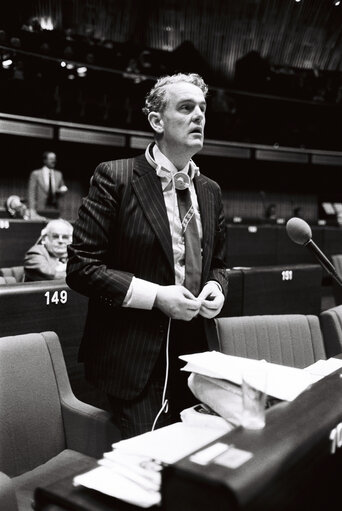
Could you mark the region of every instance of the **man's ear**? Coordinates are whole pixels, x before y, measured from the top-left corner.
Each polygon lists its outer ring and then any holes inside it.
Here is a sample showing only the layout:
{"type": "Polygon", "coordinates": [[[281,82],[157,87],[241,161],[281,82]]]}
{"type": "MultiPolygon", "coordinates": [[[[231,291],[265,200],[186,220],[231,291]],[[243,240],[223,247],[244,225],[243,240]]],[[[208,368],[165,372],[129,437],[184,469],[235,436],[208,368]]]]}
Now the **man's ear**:
{"type": "Polygon", "coordinates": [[[159,112],[150,112],[148,115],[148,120],[153,130],[157,133],[161,135],[163,133],[164,129],[164,125],[163,121],[159,112]]]}
{"type": "Polygon", "coordinates": [[[48,233],[47,229],[46,228],[46,227],[42,229],[40,235],[39,239],[38,239],[37,243],[40,244],[44,245],[45,243],[46,237],[48,233]]]}

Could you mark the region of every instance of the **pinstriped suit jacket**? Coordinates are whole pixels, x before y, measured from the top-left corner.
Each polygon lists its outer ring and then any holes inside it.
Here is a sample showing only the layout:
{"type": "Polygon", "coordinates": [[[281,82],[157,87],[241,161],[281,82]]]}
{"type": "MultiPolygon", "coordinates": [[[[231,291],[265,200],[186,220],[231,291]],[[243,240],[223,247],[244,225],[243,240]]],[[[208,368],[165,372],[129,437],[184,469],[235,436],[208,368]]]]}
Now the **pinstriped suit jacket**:
{"type": "MultiPolygon", "coordinates": [[[[105,392],[122,399],[132,399],[142,391],[153,368],[166,335],[168,319],[159,309],[143,310],[121,307],[133,276],[163,285],[170,285],[175,283],[171,235],[160,180],[143,155],[136,158],[101,163],[95,170],[88,196],[83,200],[74,229],[73,243],[68,247],[67,283],[72,288],[90,298],[84,334],[81,344],[79,359],[85,362],[86,377],[105,392]]],[[[203,231],[202,286],[209,278],[219,281],[225,294],[227,289],[227,274],[223,260],[225,228],[220,188],[215,182],[200,174],[194,181],[200,209],[203,231]]]]}

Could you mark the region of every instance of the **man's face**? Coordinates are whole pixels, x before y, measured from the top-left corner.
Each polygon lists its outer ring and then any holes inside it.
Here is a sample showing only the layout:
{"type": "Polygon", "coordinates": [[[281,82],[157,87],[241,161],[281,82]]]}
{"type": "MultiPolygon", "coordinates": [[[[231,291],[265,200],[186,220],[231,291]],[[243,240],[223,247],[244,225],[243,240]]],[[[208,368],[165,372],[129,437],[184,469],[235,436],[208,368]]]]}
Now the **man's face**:
{"type": "Polygon", "coordinates": [[[61,223],[57,223],[51,226],[45,238],[45,244],[46,248],[51,255],[58,258],[67,256],[67,245],[71,244],[72,238],[72,229],[68,225],[61,223]]]}
{"type": "Polygon", "coordinates": [[[24,218],[25,214],[27,213],[27,209],[26,205],[22,203],[19,197],[12,197],[14,198],[10,201],[9,208],[9,212],[12,217],[17,218],[24,218]]]}
{"type": "Polygon", "coordinates": [[[178,83],[166,86],[167,104],[163,112],[160,113],[161,121],[163,129],[163,143],[167,145],[168,149],[172,151],[184,152],[191,156],[202,149],[204,133],[206,103],[204,95],[200,88],[190,83],[184,82],[178,83]]]}
{"type": "Polygon", "coordinates": [[[55,168],[56,162],[56,155],[53,153],[48,153],[46,157],[45,158],[44,163],[48,168],[53,169],[55,168]]]}
{"type": "Polygon", "coordinates": [[[26,205],[20,202],[18,204],[17,203],[13,209],[15,213],[14,214],[15,217],[18,218],[24,218],[27,212],[27,208],[26,205]]]}

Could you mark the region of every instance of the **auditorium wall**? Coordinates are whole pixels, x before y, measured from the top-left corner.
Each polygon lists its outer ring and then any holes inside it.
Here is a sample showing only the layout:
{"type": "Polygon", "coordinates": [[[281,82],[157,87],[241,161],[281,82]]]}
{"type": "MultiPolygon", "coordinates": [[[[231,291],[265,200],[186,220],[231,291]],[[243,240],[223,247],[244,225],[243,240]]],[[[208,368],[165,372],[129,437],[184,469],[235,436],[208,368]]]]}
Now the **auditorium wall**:
{"type": "MultiPolygon", "coordinates": [[[[273,162],[205,155],[199,154],[194,157],[202,172],[218,182],[222,188],[226,217],[230,220],[235,217],[263,219],[267,208],[270,204],[276,204],[276,215],[286,219],[292,217],[295,207],[301,207],[301,216],[307,220],[315,222],[318,218],[318,204],[322,193],[326,195],[340,193],[331,183],[335,181],[340,171],[339,167],[321,167],[317,165],[286,162],[273,162]]],[[[133,149],[129,147],[118,147],[85,143],[68,142],[59,140],[47,140],[31,137],[0,134],[1,148],[0,208],[4,206],[5,201],[10,194],[17,194],[26,199],[27,194],[27,184],[30,171],[41,166],[41,156],[44,150],[54,150],[57,155],[57,166],[63,173],[69,192],[61,201],[61,215],[70,220],[75,220],[82,197],[87,194],[90,178],[98,163],[112,159],[129,157],[141,153],[143,149],[133,149]]]]}

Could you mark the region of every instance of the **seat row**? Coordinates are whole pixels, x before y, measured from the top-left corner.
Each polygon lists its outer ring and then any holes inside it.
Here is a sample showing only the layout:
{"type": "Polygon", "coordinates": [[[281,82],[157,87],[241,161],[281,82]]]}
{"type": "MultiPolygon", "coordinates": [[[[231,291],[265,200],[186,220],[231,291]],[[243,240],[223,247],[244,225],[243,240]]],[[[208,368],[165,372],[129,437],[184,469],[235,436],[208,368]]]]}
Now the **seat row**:
{"type": "MultiPolygon", "coordinates": [[[[321,309],[322,289],[322,268],[317,264],[299,264],[295,265],[281,265],[246,267],[241,267],[228,270],[229,286],[229,294],[221,314],[223,316],[231,316],[286,313],[319,314],[321,309]]],[[[23,282],[24,272],[23,266],[0,267],[0,284],[12,284],[18,282],[23,282]]]]}
{"type": "MultiPolygon", "coordinates": [[[[316,262],[312,253],[303,247],[292,242],[287,234],[285,225],[232,224],[227,222],[226,250],[225,257],[227,267],[242,266],[304,264],[311,264],[316,262]]],[[[25,253],[37,240],[43,227],[47,224],[40,221],[9,220],[0,220],[0,246],[7,248],[0,252],[0,267],[14,266],[23,264],[25,253]]],[[[312,239],[330,259],[332,255],[341,253],[342,243],[342,231],[341,227],[323,226],[312,226],[312,239]]]]}
{"type": "MultiPolygon", "coordinates": [[[[293,280],[282,280],[282,271],[272,269],[270,274],[266,268],[259,268],[242,271],[243,270],[230,271],[230,288],[227,300],[219,319],[231,317],[237,323],[245,324],[250,316],[263,318],[262,325],[267,321],[273,322],[278,315],[283,317],[293,315],[299,317],[316,318],[315,322],[319,321],[324,335],[324,348],[328,356],[332,356],[342,351],[342,336],[338,330],[338,319],[341,315],[339,306],[320,313],[317,290],[321,277],[320,267],[313,265],[303,268],[284,272],[292,272],[293,280]],[[241,282],[244,282],[245,292],[241,292],[241,282]],[[274,282],[279,281],[279,288],[274,282]]],[[[72,377],[72,385],[75,392],[83,390],[85,383],[82,378],[83,371],[77,361],[77,354],[83,331],[87,310],[87,298],[70,289],[63,280],[19,283],[8,286],[0,286],[0,337],[46,330],[55,331],[60,339],[68,370],[72,377]]]]}
{"type": "Polygon", "coordinates": [[[295,314],[271,315],[262,315],[239,317],[222,317],[215,319],[217,350],[226,354],[256,359],[264,359],[270,362],[300,368],[310,365],[318,360],[332,357],[342,353],[342,305],[323,311],[320,316],[295,314]]]}
{"type": "Polygon", "coordinates": [[[0,285],[13,284],[24,281],[24,266],[20,265],[16,266],[0,268],[0,285]]]}

